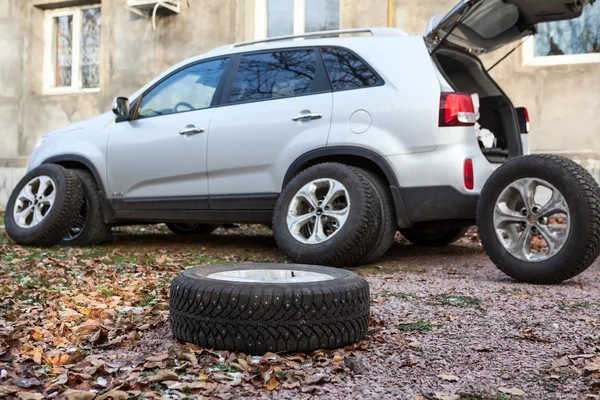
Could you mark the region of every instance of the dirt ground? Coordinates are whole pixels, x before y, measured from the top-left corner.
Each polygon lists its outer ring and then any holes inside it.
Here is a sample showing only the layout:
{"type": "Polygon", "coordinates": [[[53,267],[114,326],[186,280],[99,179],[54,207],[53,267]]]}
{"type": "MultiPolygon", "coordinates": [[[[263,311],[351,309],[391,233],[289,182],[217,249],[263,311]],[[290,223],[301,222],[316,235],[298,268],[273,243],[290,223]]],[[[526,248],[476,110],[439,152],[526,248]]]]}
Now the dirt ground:
{"type": "Polygon", "coordinates": [[[318,351],[310,355],[269,354],[259,357],[194,347],[172,339],[168,327],[168,286],[171,279],[185,269],[211,263],[284,261],[266,227],[220,230],[209,237],[179,237],[169,234],[163,226],[120,229],[112,241],[102,246],[83,249],[56,248],[41,250],[17,246],[4,236],[0,238],[0,398],[42,399],[47,398],[93,399],[161,398],[365,398],[416,399],[600,399],[600,265],[598,261],[582,275],[557,286],[537,286],[517,283],[497,271],[483,252],[473,231],[457,244],[441,249],[415,248],[399,237],[383,260],[375,264],[353,269],[371,283],[372,319],[367,339],[339,351],[318,351]]]}

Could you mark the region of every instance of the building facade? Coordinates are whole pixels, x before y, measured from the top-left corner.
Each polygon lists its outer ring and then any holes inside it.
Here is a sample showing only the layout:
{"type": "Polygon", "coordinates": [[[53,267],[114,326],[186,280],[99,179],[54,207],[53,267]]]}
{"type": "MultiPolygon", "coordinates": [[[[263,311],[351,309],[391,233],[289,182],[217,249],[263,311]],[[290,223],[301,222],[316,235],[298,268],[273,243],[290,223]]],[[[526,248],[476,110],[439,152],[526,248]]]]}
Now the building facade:
{"type": "MultiPolygon", "coordinates": [[[[0,121],[3,129],[0,135],[0,208],[4,205],[13,187],[24,173],[27,158],[39,137],[47,132],[107,111],[115,95],[128,96],[165,69],[182,60],[221,45],[271,36],[328,29],[394,26],[416,35],[423,35],[432,15],[448,13],[458,0],[161,0],[166,6],[158,6],[155,19],[151,16],[156,0],[0,0],[0,121]]],[[[600,5],[588,6],[579,20],[541,25],[537,39],[530,39],[492,71],[492,75],[517,106],[528,107],[532,125],[530,140],[531,151],[564,154],[580,162],[600,179],[600,120],[597,115],[600,105],[600,5]]],[[[515,46],[509,46],[484,57],[485,64],[491,66],[515,46]]]]}

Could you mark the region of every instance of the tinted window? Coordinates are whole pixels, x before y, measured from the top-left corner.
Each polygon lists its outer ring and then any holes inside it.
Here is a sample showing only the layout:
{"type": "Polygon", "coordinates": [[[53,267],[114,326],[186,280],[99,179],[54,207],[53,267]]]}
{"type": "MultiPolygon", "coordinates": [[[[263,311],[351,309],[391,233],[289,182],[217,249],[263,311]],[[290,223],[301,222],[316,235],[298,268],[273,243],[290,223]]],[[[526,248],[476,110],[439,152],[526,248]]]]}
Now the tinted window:
{"type": "Polygon", "coordinates": [[[230,97],[230,103],[263,100],[288,97],[311,93],[317,66],[316,52],[312,50],[295,50],[291,51],[280,51],[243,56],[237,73],[230,97]]]}
{"type": "Polygon", "coordinates": [[[138,118],[142,118],[202,109],[210,106],[218,84],[227,65],[228,59],[220,59],[193,65],[172,75],[143,96],[138,115],[138,118]]]}
{"type": "Polygon", "coordinates": [[[334,91],[340,90],[354,89],[379,85],[379,80],[376,74],[362,61],[355,55],[349,51],[343,49],[330,47],[332,48],[321,48],[324,63],[327,71],[334,91]]]}

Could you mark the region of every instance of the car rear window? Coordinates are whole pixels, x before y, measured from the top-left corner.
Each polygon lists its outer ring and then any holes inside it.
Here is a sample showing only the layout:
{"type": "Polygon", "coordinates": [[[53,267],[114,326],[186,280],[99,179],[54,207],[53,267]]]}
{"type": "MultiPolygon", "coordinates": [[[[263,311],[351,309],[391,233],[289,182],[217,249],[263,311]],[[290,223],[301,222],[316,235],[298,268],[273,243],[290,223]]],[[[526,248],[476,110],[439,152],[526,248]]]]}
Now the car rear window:
{"type": "Polygon", "coordinates": [[[313,84],[317,68],[317,55],[315,50],[311,49],[268,52],[243,56],[233,86],[229,102],[234,103],[264,100],[309,94],[313,92],[313,84]]]}
{"type": "Polygon", "coordinates": [[[348,50],[336,47],[322,47],[321,51],[323,59],[333,90],[337,91],[362,88],[376,86],[380,85],[382,82],[375,72],[363,61],[357,56],[348,50]]]}

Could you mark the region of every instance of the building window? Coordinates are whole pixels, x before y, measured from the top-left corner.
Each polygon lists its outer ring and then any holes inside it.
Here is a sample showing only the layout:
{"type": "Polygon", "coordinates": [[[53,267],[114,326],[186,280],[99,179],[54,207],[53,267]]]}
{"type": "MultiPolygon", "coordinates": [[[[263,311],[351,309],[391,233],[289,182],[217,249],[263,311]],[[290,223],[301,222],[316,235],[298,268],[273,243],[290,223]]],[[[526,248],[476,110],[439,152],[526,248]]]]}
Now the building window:
{"type": "Polygon", "coordinates": [[[44,45],[45,49],[44,60],[44,93],[96,92],[100,89],[100,49],[101,27],[101,10],[99,6],[88,6],[50,10],[45,12],[45,20],[44,45]]]}
{"type": "Polygon", "coordinates": [[[578,19],[538,24],[538,34],[524,44],[524,60],[526,65],[556,65],[581,63],[600,62],[600,7],[588,5],[578,19]]]}
{"type": "Polygon", "coordinates": [[[270,37],[339,29],[340,11],[340,0],[256,0],[255,39],[262,39],[270,37]]]}

